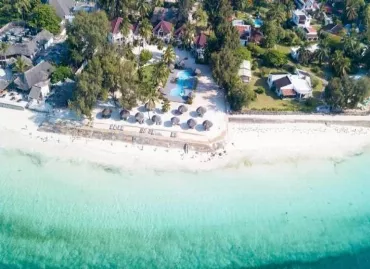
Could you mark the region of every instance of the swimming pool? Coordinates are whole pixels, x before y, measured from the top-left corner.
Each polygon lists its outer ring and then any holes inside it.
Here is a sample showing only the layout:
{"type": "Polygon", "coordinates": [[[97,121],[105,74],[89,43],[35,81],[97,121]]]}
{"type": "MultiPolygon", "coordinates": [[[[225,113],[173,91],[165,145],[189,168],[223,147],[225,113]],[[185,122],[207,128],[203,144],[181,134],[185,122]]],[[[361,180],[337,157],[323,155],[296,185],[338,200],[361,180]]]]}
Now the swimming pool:
{"type": "Polygon", "coordinates": [[[256,28],[260,28],[263,24],[263,21],[261,19],[257,18],[253,20],[254,24],[254,25],[256,28]]]}
{"type": "Polygon", "coordinates": [[[190,71],[186,70],[182,70],[184,71],[180,71],[177,75],[177,79],[176,86],[171,90],[170,95],[173,96],[180,96],[182,97],[187,95],[186,92],[192,89],[193,83],[192,75],[190,71]]]}

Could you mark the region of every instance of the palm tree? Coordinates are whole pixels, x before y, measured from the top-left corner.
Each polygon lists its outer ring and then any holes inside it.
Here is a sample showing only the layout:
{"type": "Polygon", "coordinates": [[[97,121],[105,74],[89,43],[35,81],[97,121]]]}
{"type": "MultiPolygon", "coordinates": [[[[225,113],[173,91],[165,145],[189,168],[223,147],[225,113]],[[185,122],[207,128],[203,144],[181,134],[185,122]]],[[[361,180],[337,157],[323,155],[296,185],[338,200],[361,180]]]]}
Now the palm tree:
{"type": "Polygon", "coordinates": [[[351,65],[351,61],[349,58],[345,57],[344,56],[342,51],[336,50],[332,58],[332,63],[331,61],[332,67],[339,76],[343,76],[347,74],[350,69],[351,65]]]}
{"type": "Polygon", "coordinates": [[[24,14],[29,11],[31,7],[31,3],[30,0],[19,0],[14,2],[14,7],[17,11],[22,17],[23,20],[24,18],[24,14]]]}
{"type": "Polygon", "coordinates": [[[323,62],[326,62],[329,57],[329,52],[330,54],[328,47],[323,46],[319,45],[318,49],[315,51],[314,56],[317,61],[318,61],[320,66],[321,66],[323,62]]]}
{"type": "Polygon", "coordinates": [[[298,61],[302,64],[307,65],[311,59],[311,53],[309,49],[308,48],[308,43],[305,42],[298,50],[297,52],[298,56],[298,61]]]}
{"type": "Polygon", "coordinates": [[[145,95],[147,102],[145,105],[145,109],[146,108],[148,112],[148,116],[150,117],[149,111],[154,111],[156,107],[156,102],[158,101],[159,97],[159,95],[157,89],[154,87],[148,87],[145,91],[145,95]]]}
{"type": "Polygon", "coordinates": [[[168,67],[165,63],[161,62],[157,65],[157,68],[155,68],[154,73],[152,77],[154,81],[152,82],[156,85],[157,85],[161,84],[164,85],[166,81],[164,81],[168,78],[169,72],[170,72],[168,67]]]}
{"type": "Polygon", "coordinates": [[[176,58],[176,56],[173,46],[169,45],[165,51],[162,57],[163,62],[168,65],[174,62],[176,58]]]}
{"type": "Polygon", "coordinates": [[[15,63],[14,70],[19,73],[24,73],[26,71],[27,65],[24,60],[20,57],[18,57],[15,63]]]}
{"type": "Polygon", "coordinates": [[[208,18],[207,14],[202,8],[198,8],[193,14],[192,17],[196,22],[196,26],[203,25],[205,25],[206,26],[208,18]]]}
{"type": "Polygon", "coordinates": [[[346,7],[346,12],[347,18],[350,22],[351,21],[355,20],[358,16],[358,5],[357,1],[349,0],[347,0],[346,7]]]}
{"type": "Polygon", "coordinates": [[[139,34],[143,37],[144,41],[148,42],[149,41],[152,34],[153,28],[148,19],[144,18],[139,26],[139,34]]]}
{"type": "Polygon", "coordinates": [[[195,27],[191,24],[188,22],[184,27],[184,31],[182,36],[181,38],[183,43],[187,49],[189,49],[193,41],[195,34],[195,27]]]}
{"type": "Polygon", "coordinates": [[[148,15],[151,8],[151,7],[148,1],[146,0],[139,0],[136,5],[137,10],[140,14],[141,17],[144,17],[148,15]]]}
{"type": "Polygon", "coordinates": [[[0,45],[0,51],[3,55],[4,53],[4,60],[6,60],[6,52],[9,46],[9,44],[4,42],[1,42],[0,45]]]}

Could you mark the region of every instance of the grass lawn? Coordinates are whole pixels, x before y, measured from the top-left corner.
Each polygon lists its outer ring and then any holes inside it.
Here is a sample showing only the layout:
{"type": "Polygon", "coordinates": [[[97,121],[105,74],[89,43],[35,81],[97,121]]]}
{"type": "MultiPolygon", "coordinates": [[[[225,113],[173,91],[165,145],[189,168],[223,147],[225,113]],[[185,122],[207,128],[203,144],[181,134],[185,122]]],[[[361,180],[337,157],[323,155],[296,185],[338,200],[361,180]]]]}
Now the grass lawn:
{"type": "Polygon", "coordinates": [[[287,55],[288,57],[291,51],[291,47],[289,46],[279,45],[275,45],[275,49],[287,55]]]}
{"type": "MultiPolygon", "coordinates": [[[[264,88],[265,93],[261,94],[257,94],[256,100],[252,101],[245,110],[254,110],[277,111],[300,111],[309,112],[314,110],[321,102],[318,98],[320,97],[322,90],[322,85],[320,90],[314,90],[314,97],[311,104],[307,105],[305,101],[299,102],[295,100],[287,99],[283,100],[277,97],[276,93],[271,91],[268,87],[267,83],[266,78],[259,77],[259,71],[255,71],[257,72],[253,72],[253,76],[252,80],[250,84],[253,90],[260,88],[264,88]]],[[[316,88],[320,88],[319,84],[316,88]]],[[[272,72],[276,70],[271,70],[272,72]]]]}

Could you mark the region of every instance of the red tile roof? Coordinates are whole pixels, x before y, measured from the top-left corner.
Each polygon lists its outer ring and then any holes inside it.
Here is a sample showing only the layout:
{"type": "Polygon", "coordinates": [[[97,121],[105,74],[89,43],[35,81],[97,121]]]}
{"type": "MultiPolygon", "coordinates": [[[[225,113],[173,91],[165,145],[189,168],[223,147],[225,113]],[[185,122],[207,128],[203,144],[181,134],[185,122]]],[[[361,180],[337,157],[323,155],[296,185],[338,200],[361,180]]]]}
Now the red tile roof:
{"type": "Polygon", "coordinates": [[[114,34],[118,33],[119,31],[120,24],[122,23],[123,19],[124,18],[119,17],[117,18],[112,21],[111,22],[111,33],[114,34]]]}
{"type": "Polygon", "coordinates": [[[197,47],[205,47],[207,42],[207,36],[203,33],[201,33],[195,38],[194,43],[195,43],[197,47]]]}
{"type": "Polygon", "coordinates": [[[174,33],[175,36],[178,37],[182,36],[184,34],[185,26],[186,25],[183,25],[177,29],[174,33]]]}
{"type": "Polygon", "coordinates": [[[281,89],[282,96],[287,97],[292,97],[296,96],[296,92],[292,89],[281,89]]]}
{"type": "Polygon", "coordinates": [[[166,34],[170,33],[171,32],[173,27],[172,23],[162,20],[163,21],[161,21],[157,24],[153,30],[153,33],[155,33],[159,31],[160,29],[166,34]]]}

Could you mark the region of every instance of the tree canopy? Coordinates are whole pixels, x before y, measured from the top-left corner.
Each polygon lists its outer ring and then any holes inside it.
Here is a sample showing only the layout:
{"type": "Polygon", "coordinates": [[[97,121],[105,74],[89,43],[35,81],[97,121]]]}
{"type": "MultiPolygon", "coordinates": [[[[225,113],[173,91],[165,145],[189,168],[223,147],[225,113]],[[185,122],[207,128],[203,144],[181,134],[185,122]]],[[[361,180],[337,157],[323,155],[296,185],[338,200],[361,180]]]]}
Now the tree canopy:
{"type": "Polygon", "coordinates": [[[61,20],[60,19],[57,15],[55,10],[51,5],[47,4],[38,4],[32,11],[30,21],[29,19],[28,24],[32,27],[39,29],[45,29],[54,34],[58,34],[60,31],[60,24],[61,20]]]}

